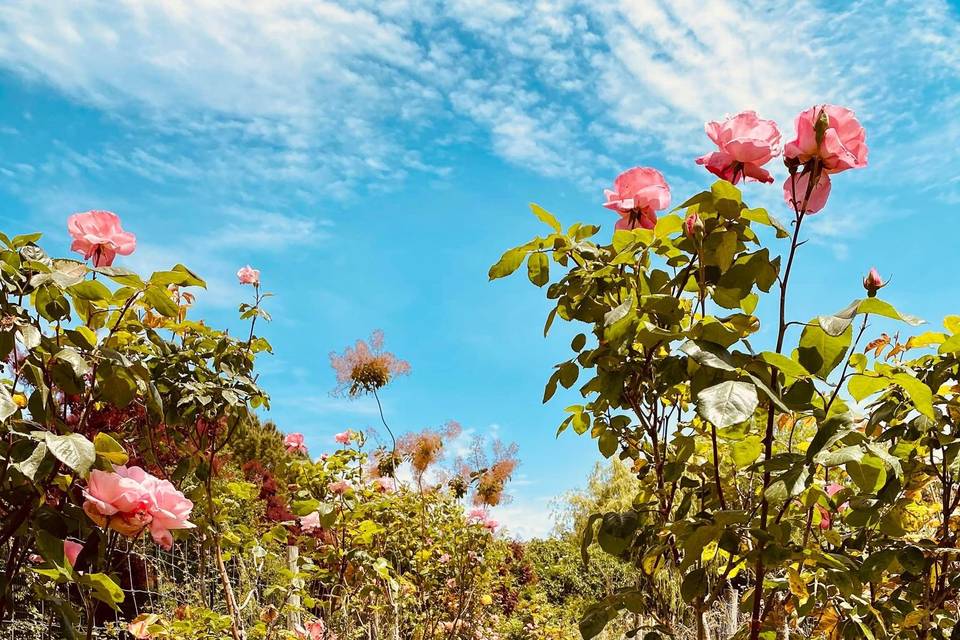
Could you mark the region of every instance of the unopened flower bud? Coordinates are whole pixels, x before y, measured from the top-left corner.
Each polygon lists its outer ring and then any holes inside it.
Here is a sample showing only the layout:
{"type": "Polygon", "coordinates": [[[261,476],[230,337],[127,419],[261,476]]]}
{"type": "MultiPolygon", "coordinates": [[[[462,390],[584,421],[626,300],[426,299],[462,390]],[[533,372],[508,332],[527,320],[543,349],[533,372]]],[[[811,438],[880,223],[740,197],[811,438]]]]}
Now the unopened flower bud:
{"type": "Polygon", "coordinates": [[[868,274],[863,281],[863,285],[868,293],[868,297],[875,297],[878,290],[884,287],[888,283],[884,282],[876,268],[871,268],[868,274]]]}
{"type": "Polygon", "coordinates": [[[687,237],[692,238],[700,237],[703,235],[705,228],[703,221],[696,213],[691,213],[686,218],[684,224],[684,229],[687,237]]]}

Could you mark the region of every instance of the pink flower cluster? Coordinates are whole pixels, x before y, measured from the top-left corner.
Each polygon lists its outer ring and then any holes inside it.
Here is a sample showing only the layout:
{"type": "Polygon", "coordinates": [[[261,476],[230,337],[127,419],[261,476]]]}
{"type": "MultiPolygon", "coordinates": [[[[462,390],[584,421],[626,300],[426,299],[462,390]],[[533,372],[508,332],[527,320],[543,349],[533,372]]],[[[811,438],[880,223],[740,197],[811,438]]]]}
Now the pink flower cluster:
{"type": "Polygon", "coordinates": [[[72,238],[71,250],[82,254],[87,261],[92,258],[94,266],[99,267],[112,265],[116,255],[131,255],[136,247],[136,238],[134,234],[123,230],[118,216],[114,212],[99,210],[72,214],[67,221],[68,231],[72,238]]]}
{"type": "Polygon", "coordinates": [[[283,444],[289,453],[298,454],[306,454],[308,450],[304,443],[304,437],[302,433],[295,432],[286,435],[283,440],[283,444]]]}
{"type": "Polygon", "coordinates": [[[245,285],[248,284],[256,286],[260,285],[260,271],[251,267],[249,264],[239,269],[236,275],[240,283],[245,285]]]}
{"type": "Polygon", "coordinates": [[[171,548],[173,540],[171,530],[194,528],[188,520],[194,504],[188,499],[167,480],[161,480],[138,467],[115,466],[113,473],[95,470],[90,473],[87,487],[83,494],[85,498],[84,511],[98,525],[110,528],[127,537],[136,537],[148,528],[155,542],[166,549],[171,548]]]}
{"type": "Polygon", "coordinates": [[[494,532],[499,525],[497,521],[491,518],[486,510],[478,507],[470,510],[467,517],[468,521],[474,524],[479,524],[492,533],[494,532]]]}
{"type": "MultiPolygon", "coordinates": [[[[798,215],[817,213],[825,206],[831,190],[831,174],[866,166],[868,154],[864,130],[851,109],[828,104],[815,106],[800,113],[796,119],[796,138],[784,145],[782,151],[789,174],[783,186],[784,200],[798,215]]],[[[697,158],[696,162],[718,177],[734,184],[742,181],[773,182],[774,178],[764,166],[781,153],[781,134],[775,121],[760,118],[755,111],[743,111],[722,121],[707,122],[705,132],[718,149],[697,158]]],[[[654,168],[636,167],[623,172],[616,178],[613,189],[604,190],[605,200],[603,206],[619,213],[616,229],[655,228],[658,212],[670,206],[670,190],[662,174],[654,168]]],[[[688,221],[687,236],[695,237],[699,230],[693,227],[694,221],[688,221]]]]}

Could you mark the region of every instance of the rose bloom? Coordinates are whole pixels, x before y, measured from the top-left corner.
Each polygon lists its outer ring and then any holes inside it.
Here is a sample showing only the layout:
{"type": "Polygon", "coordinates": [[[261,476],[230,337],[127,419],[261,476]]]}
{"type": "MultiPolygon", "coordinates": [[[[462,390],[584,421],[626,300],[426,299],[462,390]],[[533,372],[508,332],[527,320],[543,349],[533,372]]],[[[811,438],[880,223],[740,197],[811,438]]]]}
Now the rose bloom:
{"type": "Polygon", "coordinates": [[[241,284],[246,284],[259,285],[260,281],[260,271],[251,267],[250,265],[247,265],[238,270],[237,275],[238,279],[241,284]]]}
{"type": "Polygon", "coordinates": [[[812,214],[819,212],[825,206],[831,190],[831,184],[830,175],[822,172],[817,183],[810,193],[809,198],[806,198],[807,188],[812,174],[808,173],[787,177],[784,183],[784,199],[788,206],[796,211],[812,214]]]}
{"type": "Polygon", "coordinates": [[[343,495],[349,491],[352,487],[347,481],[343,480],[338,481],[329,483],[327,486],[328,491],[334,494],[339,495],[343,495]]]}
{"type": "Polygon", "coordinates": [[[697,159],[696,163],[702,165],[713,174],[734,184],[738,183],[741,179],[769,183],[773,183],[773,177],[762,167],[780,152],[781,135],[775,121],[760,119],[755,111],[744,111],[721,122],[712,121],[705,125],[706,134],[717,146],[719,150],[705,155],[697,159]]]}
{"type": "Polygon", "coordinates": [[[132,537],[139,535],[151,522],[150,508],[152,499],[147,489],[139,480],[129,477],[127,467],[115,467],[114,473],[94,469],[89,475],[87,488],[83,492],[85,499],[83,510],[94,522],[101,526],[107,526],[125,536],[132,537]]]}
{"type": "Polygon", "coordinates": [[[153,499],[153,504],[151,510],[152,520],[150,524],[150,532],[155,542],[165,549],[171,549],[173,541],[171,530],[195,528],[194,524],[190,523],[188,519],[194,504],[188,499],[167,480],[162,480],[146,474],[145,482],[150,489],[153,499]]]}
{"type": "Polygon", "coordinates": [[[305,640],[324,640],[327,636],[327,630],[323,620],[317,619],[306,624],[303,631],[297,631],[297,636],[305,640]]]}
{"type": "Polygon", "coordinates": [[[796,117],[796,139],[786,144],[784,154],[786,158],[805,163],[816,157],[820,158],[824,170],[828,173],[836,173],[849,169],[867,166],[868,150],[865,140],[865,132],[852,110],[834,105],[811,106],[796,117]],[[827,124],[821,143],[817,145],[816,126],[821,115],[826,116],[827,124]]]}
{"type": "Polygon", "coordinates": [[[71,250],[82,254],[85,259],[93,259],[94,267],[111,266],[117,255],[131,255],[137,246],[135,234],[122,230],[120,218],[113,212],[98,210],[72,214],[67,222],[69,232],[72,238],[71,250]]]}
{"type": "Polygon", "coordinates": [[[83,508],[89,517],[100,526],[106,526],[127,537],[135,537],[148,528],[155,542],[168,550],[173,545],[172,530],[195,527],[188,520],[193,504],[167,480],[160,480],[138,467],[115,466],[113,473],[95,470],[90,473],[87,489],[82,493],[86,499],[83,508]]]}
{"type": "Polygon", "coordinates": [[[301,530],[305,533],[309,533],[321,529],[320,517],[319,512],[315,511],[299,519],[301,530]]]}
{"type": "Polygon", "coordinates": [[[78,558],[84,547],[85,546],[81,543],[69,539],[64,541],[64,557],[71,566],[75,566],[78,558]]]}
{"type": "Polygon", "coordinates": [[[335,441],[340,444],[346,445],[350,443],[353,436],[351,430],[346,431],[335,434],[335,441]]]}
{"type": "Polygon", "coordinates": [[[604,190],[606,201],[602,206],[617,212],[622,218],[616,223],[616,229],[628,230],[638,228],[654,229],[657,220],[656,212],[668,208],[671,200],[669,187],[661,173],[654,168],[635,167],[620,174],[616,179],[612,190],[604,190]]]}
{"type": "Polygon", "coordinates": [[[283,440],[283,444],[289,453],[300,453],[305,454],[307,453],[307,449],[304,443],[304,436],[300,433],[292,433],[286,435],[283,440]]]}

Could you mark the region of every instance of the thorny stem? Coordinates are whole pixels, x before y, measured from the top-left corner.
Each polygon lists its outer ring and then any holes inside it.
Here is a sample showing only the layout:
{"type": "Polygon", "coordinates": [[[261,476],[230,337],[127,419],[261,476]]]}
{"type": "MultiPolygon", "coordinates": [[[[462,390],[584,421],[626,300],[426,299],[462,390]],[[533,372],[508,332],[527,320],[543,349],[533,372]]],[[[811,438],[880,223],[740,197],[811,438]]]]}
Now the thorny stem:
{"type": "MultiPolygon", "coordinates": [[[[790,179],[796,216],[791,244],[783,277],[780,282],[779,318],[776,352],[781,354],[787,328],[786,315],[786,298],[789,281],[797,249],[800,245],[799,238],[800,230],[813,188],[819,181],[821,173],[820,163],[815,162],[810,173],[802,205],[798,207],[796,199],[796,173],[791,171],[790,179]]],[[[763,481],[761,489],[761,502],[760,529],[766,531],[768,522],[769,504],[766,495],[766,491],[770,485],[771,474],[768,462],[773,454],[775,414],[775,405],[771,399],[768,406],[764,446],[764,464],[763,481]]],[[[759,640],[762,620],[766,615],[766,610],[761,617],[765,571],[763,556],[765,543],[761,538],[757,546],[757,559],[755,569],[755,586],[753,596],[753,606],[750,627],[750,640],[759,640]]],[[[778,369],[773,368],[771,374],[770,388],[774,394],[778,393],[779,387],[778,369]]]]}

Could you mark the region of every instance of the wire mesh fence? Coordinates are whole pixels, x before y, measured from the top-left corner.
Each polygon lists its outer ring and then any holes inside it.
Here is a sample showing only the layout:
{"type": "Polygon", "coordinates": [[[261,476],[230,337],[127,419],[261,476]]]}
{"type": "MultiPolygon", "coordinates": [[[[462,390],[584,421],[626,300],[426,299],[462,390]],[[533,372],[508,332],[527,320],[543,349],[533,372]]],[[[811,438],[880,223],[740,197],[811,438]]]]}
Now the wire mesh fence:
{"type": "MultiPolygon", "coordinates": [[[[176,608],[189,604],[201,604],[218,613],[227,613],[220,574],[209,553],[197,539],[174,543],[170,550],[165,550],[142,538],[137,540],[120,540],[106,569],[124,591],[124,598],[116,610],[101,602],[86,600],[87,596],[70,584],[56,585],[26,568],[20,574],[12,586],[13,605],[0,621],[0,640],[33,640],[67,637],[60,612],[51,604],[58,599],[72,604],[81,617],[73,624],[86,634],[92,616],[92,638],[131,638],[126,629],[129,621],[144,613],[155,613],[167,616],[176,615],[176,608]]],[[[260,587],[257,576],[248,570],[242,557],[234,556],[224,562],[232,586],[241,601],[249,602],[257,598],[260,587]]]]}

